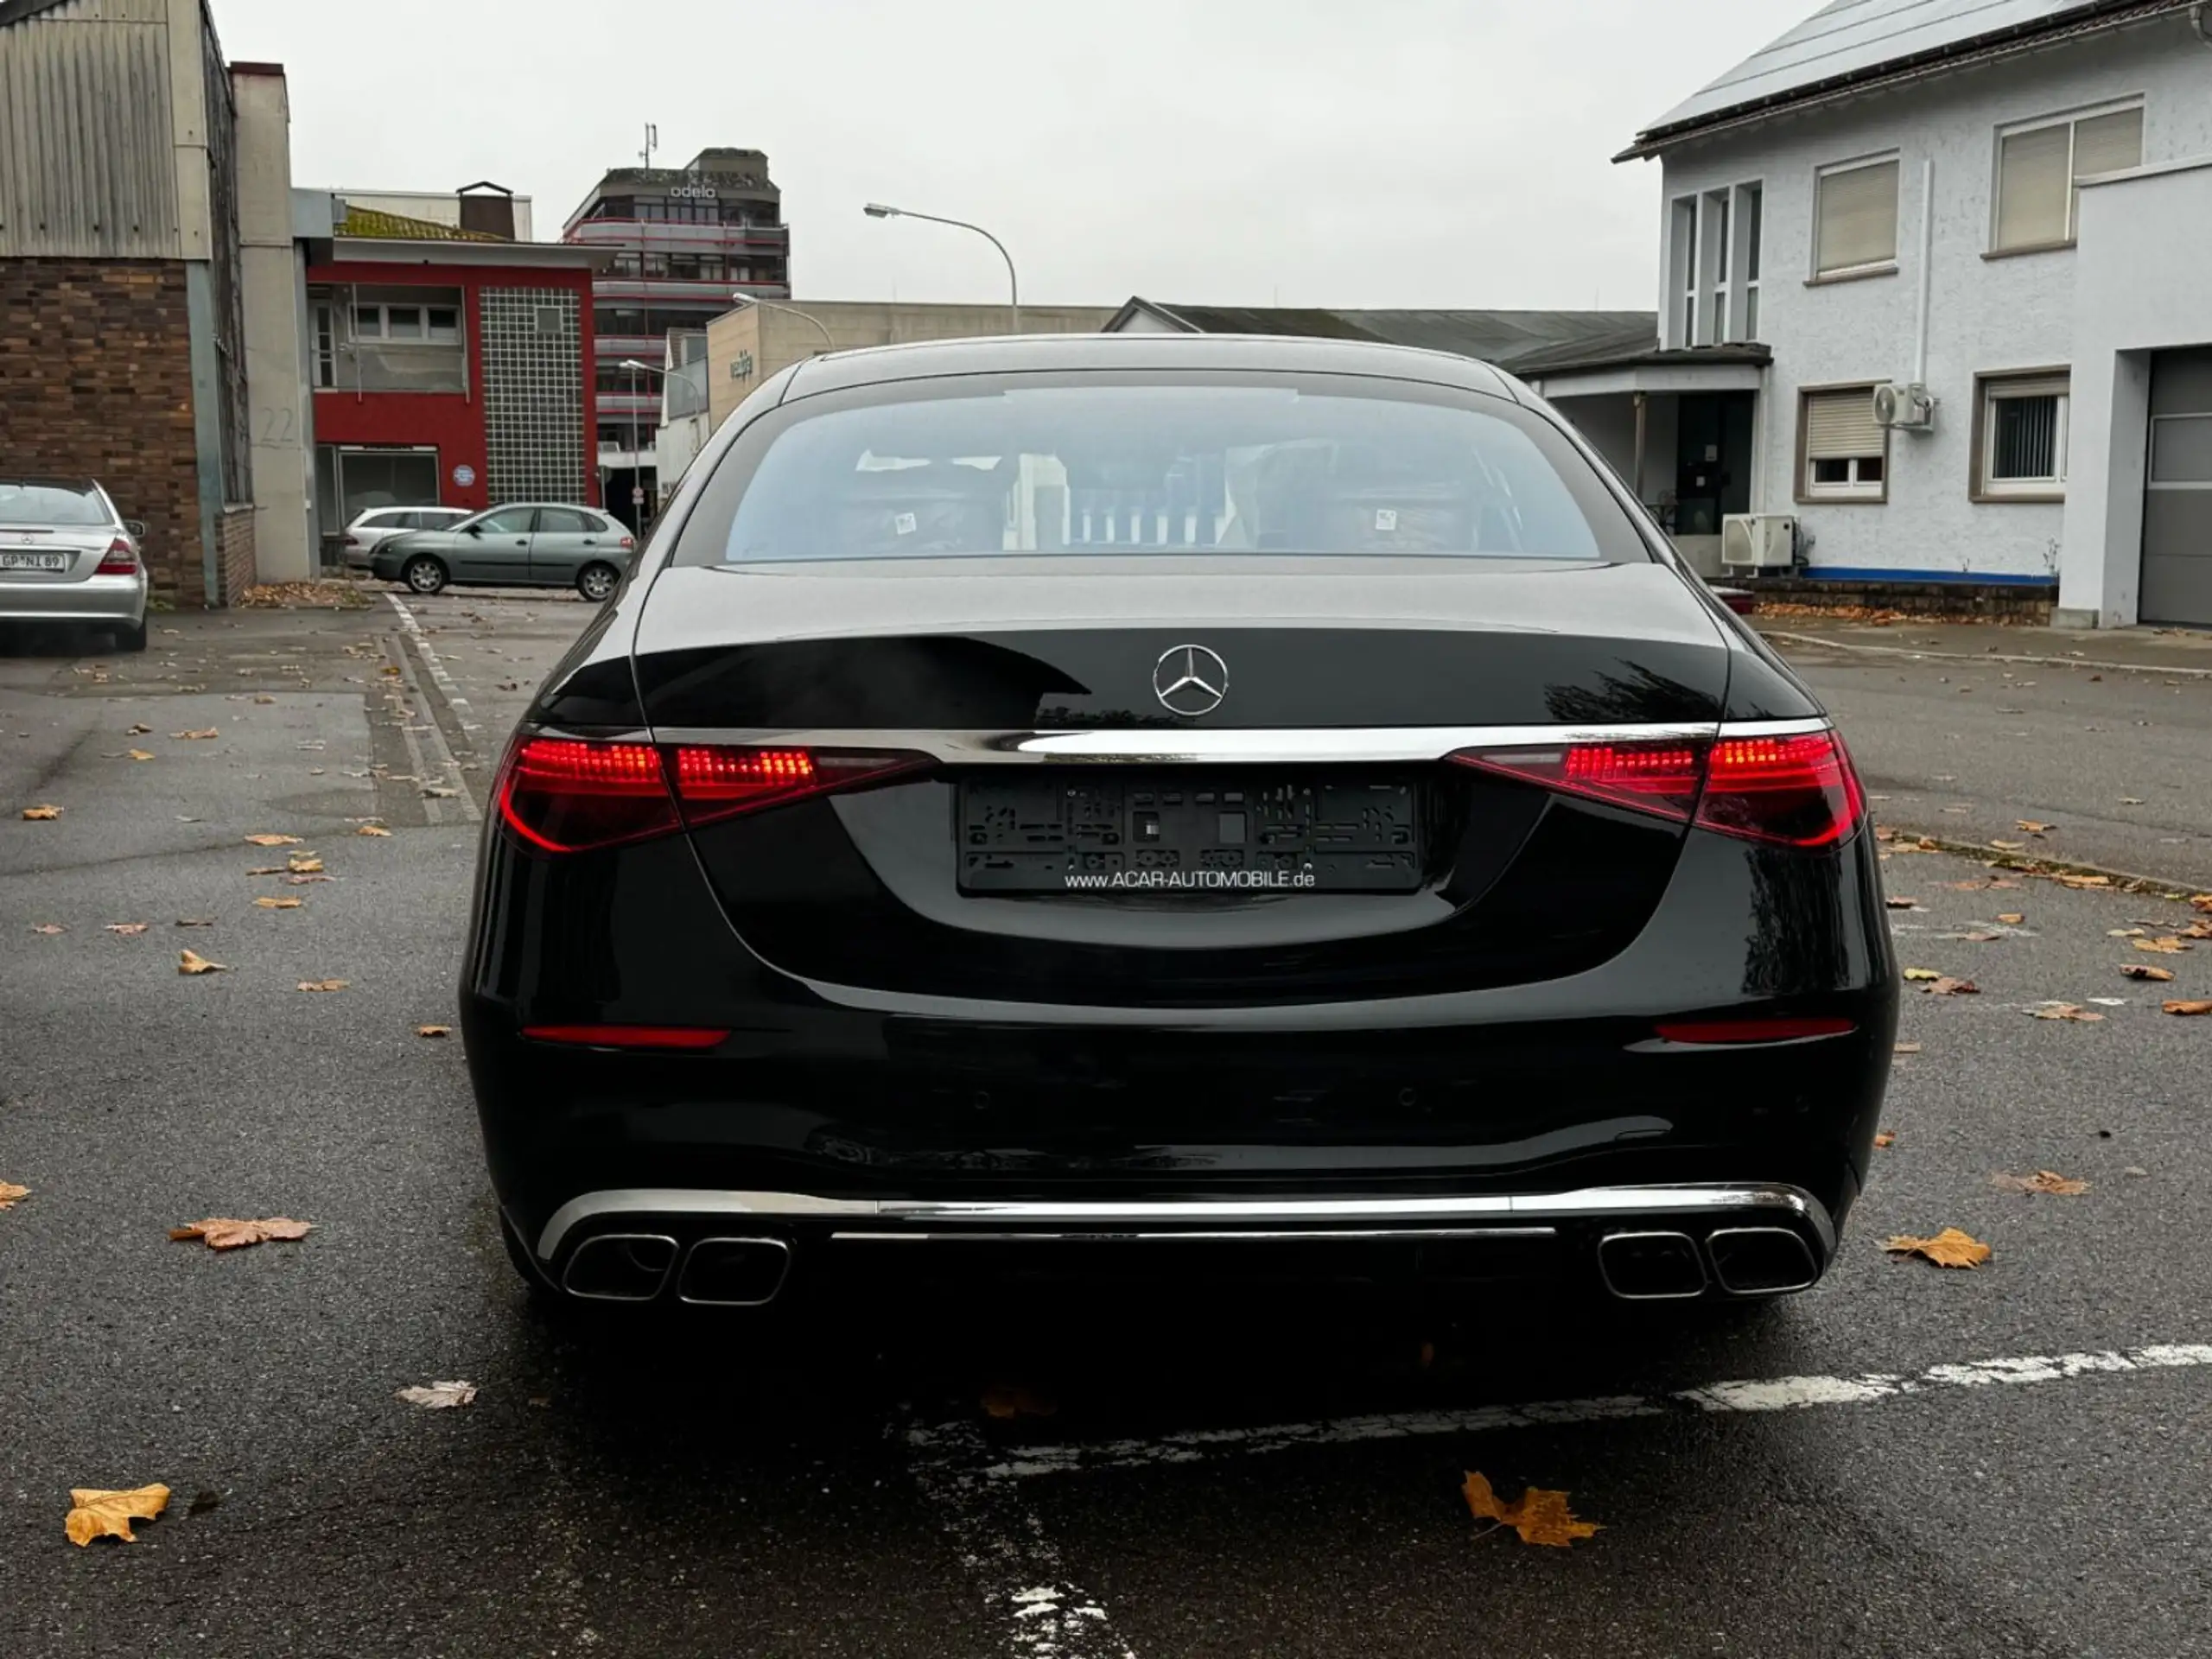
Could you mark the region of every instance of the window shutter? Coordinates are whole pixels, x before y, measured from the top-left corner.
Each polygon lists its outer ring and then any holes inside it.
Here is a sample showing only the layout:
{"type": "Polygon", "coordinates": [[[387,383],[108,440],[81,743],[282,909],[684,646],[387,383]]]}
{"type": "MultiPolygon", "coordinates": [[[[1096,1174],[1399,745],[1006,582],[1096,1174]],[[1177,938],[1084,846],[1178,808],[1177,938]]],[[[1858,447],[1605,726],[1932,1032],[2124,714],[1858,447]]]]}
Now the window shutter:
{"type": "Polygon", "coordinates": [[[1817,270],[1823,274],[1893,261],[1897,256],[1898,164],[1895,160],[1821,175],[1818,188],[1817,270]]]}
{"type": "Polygon", "coordinates": [[[1991,397],[2066,396],[2069,391],[2070,374],[2061,372],[2054,375],[1993,378],[1987,383],[1988,394],[1991,397]]]}
{"type": "Polygon", "coordinates": [[[2136,108],[2088,118],[2075,124],[2073,175],[2075,180],[2141,166],[2143,149],[2143,110],[2136,108]]]}
{"type": "Polygon", "coordinates": [[[1879,457],[1885,454],[1885,433],[1874,419],[1872,388],[1806,393],[1806,455],[1808,460],[1879,457]]]}
{"type": "Polygon", "coordinates": [[[2065,241],[2069,232],[2071,127],[2063,124],[2005,136],[2000,143],[1999,201],[1996,246],[2001,250],[2065,241]]]}

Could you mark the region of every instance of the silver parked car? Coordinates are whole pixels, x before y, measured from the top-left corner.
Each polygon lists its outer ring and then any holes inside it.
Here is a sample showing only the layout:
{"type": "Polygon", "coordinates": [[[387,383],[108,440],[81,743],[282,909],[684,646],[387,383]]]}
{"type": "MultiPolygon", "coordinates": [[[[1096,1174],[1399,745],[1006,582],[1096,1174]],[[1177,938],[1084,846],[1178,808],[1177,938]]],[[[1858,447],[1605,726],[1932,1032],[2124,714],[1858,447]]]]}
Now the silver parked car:
{"type": "Polygon", "coordinates": [[[124,518],[101,485],[90,479],[0,474],[0,623],[87,626],[108,630],[121,651],[143,651],[146,645],[147,576],[140,546],[144,524],[124,518]]]}
{"type": "Polygon", "coordinates": [[[512,503],[467,518],[446,529],[402,533],[382,541],[371,555],[371,570],[380,579],[402,582],[417,594],[433,594],[447,586],[573,586],[588,600],[601,601],[612,594],[632,562],[636,543],[626,527],[598,509],[569,505],[512,503]]]}
{"type": "Polygon", "coordinates": [[[346,527],[342,544],[342,559],[348,569],[369,570],[374,550],[386,539],[407,531],[448,528],[472,515],[467,508],[427,506],[384,506],[362,512],[346,527]]]}

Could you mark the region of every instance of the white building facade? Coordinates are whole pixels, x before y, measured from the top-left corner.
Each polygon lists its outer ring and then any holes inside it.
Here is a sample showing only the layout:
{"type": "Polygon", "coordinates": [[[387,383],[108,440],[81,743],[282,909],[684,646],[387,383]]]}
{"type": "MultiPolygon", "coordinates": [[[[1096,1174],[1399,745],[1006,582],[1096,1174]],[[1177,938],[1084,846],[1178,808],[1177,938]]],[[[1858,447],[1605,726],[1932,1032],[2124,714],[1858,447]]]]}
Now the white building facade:
{"type": "MultiPolygon", "coordinates": [[[[1746,512],[1795,515],[1807,574],[1856,579],[2058,582],[2062,619],[2085,626],[2212,622],[2212,359],[2187,354],[2212,340],[2212,16],[2190,4],[1851,1],[1822,12],[1642,134],[1628,156],[1657,156],[1663,165],[1659,358],[1692,363],[1707,349],[1755,340],[1769,349],[1753,410],[1746,512]],[[1883,424],[1875,390],[1887,385],[1897,421],[1883,424]],[[1910,387],[1923,387],[1933,410],[1916,417],[1910,387]]],[[[1556,397],[1580,390],[1571,374],[1543,389],[1556,397]]]]}

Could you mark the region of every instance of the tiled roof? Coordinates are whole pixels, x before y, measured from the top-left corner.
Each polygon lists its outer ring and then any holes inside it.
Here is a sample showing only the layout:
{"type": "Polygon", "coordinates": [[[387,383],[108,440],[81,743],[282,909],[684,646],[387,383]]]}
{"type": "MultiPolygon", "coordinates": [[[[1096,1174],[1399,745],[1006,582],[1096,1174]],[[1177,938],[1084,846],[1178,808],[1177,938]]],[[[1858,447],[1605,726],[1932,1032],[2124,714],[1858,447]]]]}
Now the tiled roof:
{"type": "Polygon", "coordinates": [[[348,204],[346,219],[336,228],[335,234],[340,237],[386,239],[472,242],[502,242],[505,238],[452,226],[348,204]]]}

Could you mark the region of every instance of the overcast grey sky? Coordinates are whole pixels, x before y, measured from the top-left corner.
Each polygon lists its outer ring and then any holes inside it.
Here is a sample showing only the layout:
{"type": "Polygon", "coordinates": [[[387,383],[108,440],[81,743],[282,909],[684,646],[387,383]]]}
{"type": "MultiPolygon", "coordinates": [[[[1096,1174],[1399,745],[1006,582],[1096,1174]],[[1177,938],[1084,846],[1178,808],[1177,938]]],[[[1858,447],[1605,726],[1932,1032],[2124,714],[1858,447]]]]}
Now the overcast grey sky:
{"type": "Polygon", "coordinates": [[[283,0],[212,0],[227,56],[284,63],[290,84],[296,184],[446,190],[486,176],[533,197],[537,236],[552,238],[601,170],[635,162],[645,120],[658,122],[667,166],[713,144],[764,149],[793,231],[795,290],[802,297],[988,301],[1003,293],[1003,267],[979,238],[922,223],[865,219],[860,206],[871,199],[987,224],[1011,248],[1030,301],[1115,304],[1135,292],[1169,302],[1359,306],[1649,308],[1655,303],[1658,165],[1609,163],[1635,130],[1817,8],[1809,0],[1131,0],[1082,8],[1053,0],[385,0],[366,10],[283,0]]]}

